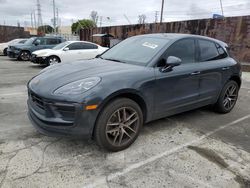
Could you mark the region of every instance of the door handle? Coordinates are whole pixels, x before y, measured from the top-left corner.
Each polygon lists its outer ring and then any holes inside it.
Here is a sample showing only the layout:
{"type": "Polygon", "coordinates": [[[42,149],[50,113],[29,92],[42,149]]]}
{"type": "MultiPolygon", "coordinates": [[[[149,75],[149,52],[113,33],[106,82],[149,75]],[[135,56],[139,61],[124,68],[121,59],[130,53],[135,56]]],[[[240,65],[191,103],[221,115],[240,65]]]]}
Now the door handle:
{"type": "Polygon", "coordinates": [[[198,75],[202,72],[198,71],[194,71],[196,72],[191,73],[191,75],[198,75]]]}
{"type": "Polygon", "coordinates": [[[229,70],[231,68],[229,67],[223,67],[222,70],[224,71],[225,70],[229,70]]]}

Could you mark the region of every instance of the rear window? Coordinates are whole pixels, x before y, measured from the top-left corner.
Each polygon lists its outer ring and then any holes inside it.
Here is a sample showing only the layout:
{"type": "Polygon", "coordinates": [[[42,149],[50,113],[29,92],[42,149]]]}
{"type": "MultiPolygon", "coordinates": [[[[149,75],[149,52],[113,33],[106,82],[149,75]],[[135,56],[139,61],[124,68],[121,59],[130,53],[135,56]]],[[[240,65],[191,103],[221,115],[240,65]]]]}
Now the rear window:
{"type": "Polygon", "coordinates": [[[197,40],[199,41],[200,55],[200,61],[202,62],[215,60],[222,59],[226,57],[227,57],[227,53],[225,51],[220,45],[215,43],[211,41],[205,40],[197,40]]]}

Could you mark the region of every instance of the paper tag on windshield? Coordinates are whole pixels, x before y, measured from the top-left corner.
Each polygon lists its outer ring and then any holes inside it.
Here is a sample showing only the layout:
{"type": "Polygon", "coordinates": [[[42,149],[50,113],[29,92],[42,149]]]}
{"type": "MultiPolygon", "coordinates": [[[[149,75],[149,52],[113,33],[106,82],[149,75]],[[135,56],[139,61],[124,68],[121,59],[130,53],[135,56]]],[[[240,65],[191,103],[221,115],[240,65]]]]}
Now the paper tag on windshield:
{"type": "Polygon", "coordinates": [[[159,46],[158,45],[147,42],[146,42],[142,44],[143,46],[148,47],[154,49],[155,49],[159,46]]]}

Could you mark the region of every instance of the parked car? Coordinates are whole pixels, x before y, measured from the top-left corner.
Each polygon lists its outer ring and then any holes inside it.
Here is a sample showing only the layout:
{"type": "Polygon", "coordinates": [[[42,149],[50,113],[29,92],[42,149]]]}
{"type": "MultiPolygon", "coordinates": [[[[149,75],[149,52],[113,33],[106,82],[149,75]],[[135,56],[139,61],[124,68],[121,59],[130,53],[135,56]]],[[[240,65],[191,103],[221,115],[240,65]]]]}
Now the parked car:
{"type": "Polygon", "coordinates": [[[96,56],[101,54],[107,50],[109,48],[102,47],[96,44],[84,41],[67,41],[65,42],[60,44],[51,49],[45,49],[36,51],[32,53],[31,61],[34,63],[39,64],[43,64],[50,65],[60,63],[70,62],[78,60],[82,60],[95,58],[96,56]]]}
{"type": "Polygon", "coordinates": [[[18,38],[20,39],[15,39],[5,43],[0,43],[0,55],[8,56],[7,55],[7,50],[9,45],[20,44],[22,44],[26,42],[28,40],[26,39],[18,38]]]}
{"type": "Polygon", "coordinates": [[[193,35],[181,34],[151,34],[132,37],[125,40],[113,47],[98,58],[81,62],[75,62],[50,66],[28,82],[28,112],[31,122],[40,132],[50,135],[64,135],[79,136],[87,138],[94,138],[100,146],[112,151],[118,151],[126,148],[134,142],[139,134],[143,124],[161,118],[208,105],[213,105],[215,110],[221,113],[229,113],[235,105],[238,97],[238,92],[241,85],[241,67],[229,54],[225,43],[211,38],[193,35]]]}
{"type": "Polygon", "coordinates": [[[61,43],[65,41],[63,38],[59,37],[32,37],[23,44],[10,45],[10,46],[7,51],[8,56],[11,58],[16,58],[20,60],[26,61],[30,60],[32,52],[43,49],[50,49],[61,43]]]}

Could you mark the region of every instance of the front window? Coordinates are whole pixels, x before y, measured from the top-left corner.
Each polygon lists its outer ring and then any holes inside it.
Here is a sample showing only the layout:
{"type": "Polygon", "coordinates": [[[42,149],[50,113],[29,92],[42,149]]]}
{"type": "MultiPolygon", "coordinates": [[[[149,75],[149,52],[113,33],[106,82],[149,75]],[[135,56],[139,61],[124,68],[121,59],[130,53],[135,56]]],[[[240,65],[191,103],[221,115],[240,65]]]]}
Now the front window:
{"type": "Polygon", "coordinates": [[[130,38],[125,40],[126,41],[121,42],[109,50],[101,56],[101,58],[109,60],[119,61],[120,62],[132,64],[145,66],[152,60],[154,56],[158,54],[163,47],[169,42],[169,40],[164,38],[141,37],[140,37],[134,37],[130,38]]]}
{"type": "Polygon", "coordinates": [[[57,45],[53,48],[51,49],[58,50],[62,49],[71,43],[68,42],[65,42],[61,43],[57,45]]]}
{"type": "Polygon", "coordinates": [[[167,52],[165,56],[166,60],[169,56],[174,56],[180,58],[182,61],[182,63],[194,63],[195,61],[195,40],[193,39],[183,39],[181,40],[176,42],[168,48],[167,52]]]}
{"type": "Polygon", "coordinates": [[[33,37],[29,39],[23,44],[28,45],[34,44],[32,43],[37,39],[34,37],[33,37]]]}

